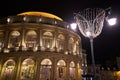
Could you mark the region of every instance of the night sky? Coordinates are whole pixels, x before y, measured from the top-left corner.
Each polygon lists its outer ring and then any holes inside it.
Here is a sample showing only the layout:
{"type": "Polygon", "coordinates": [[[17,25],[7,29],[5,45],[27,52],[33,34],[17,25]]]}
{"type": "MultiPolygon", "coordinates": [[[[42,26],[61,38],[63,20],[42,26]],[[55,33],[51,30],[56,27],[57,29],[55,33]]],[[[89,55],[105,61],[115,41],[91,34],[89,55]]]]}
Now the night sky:
{"type": "MultiPolygon", "coordinates": [[[[7,0],[2,0],[4,1],[0,2],[0,17],[4,17],[9,16],[16,15],[16,14],[28,11],[38,11],[51,13],[60,17],[65,21],[70,23],[75,22],[73,13],[75,13],[79,12],[84,9],[87,8],[93,7],[107,9],[105,8],[111,7],[112,9],[111,11],[111,15],[117,17],[118,19],[118,23],[114,26],[112,26],[112,27],[107,24],[105,20],[104,26],[102,32],[99,36],[94,39],[94,51],[96,63],[104,63],[108,60],[114,61],[115,57],[120,55],[120,20],[119,22],[120,14],[120,2],[116,0],[7,0]]],[[[88,63],[91,63],[91,61],[90,46],[89,39],[85,37],[81,34],[80,35],[82,39],[82,46],[84,50],[85,48],[87,55],[88,59],[88,63]]]]}

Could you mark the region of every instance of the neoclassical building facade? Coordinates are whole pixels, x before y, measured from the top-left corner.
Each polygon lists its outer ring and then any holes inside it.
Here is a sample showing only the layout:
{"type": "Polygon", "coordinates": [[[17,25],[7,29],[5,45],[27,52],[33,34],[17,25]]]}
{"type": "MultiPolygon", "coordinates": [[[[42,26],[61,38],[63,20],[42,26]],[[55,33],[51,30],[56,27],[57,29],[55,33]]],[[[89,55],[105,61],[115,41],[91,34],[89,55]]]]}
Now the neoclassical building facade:
{"type": "Polygon", "coordinates": [[[71,30],[70,29],[70,25],[64,21],[60,18],[50,13],[33,11],[34,12],[25,12],[14,16],[10,16],[0,19],[0,80],[81,80],[81,75],[82,63],[84,63],[85,59],[83,59],[81,43],[81,39],[79,35],[75,32],[71,30]]]}

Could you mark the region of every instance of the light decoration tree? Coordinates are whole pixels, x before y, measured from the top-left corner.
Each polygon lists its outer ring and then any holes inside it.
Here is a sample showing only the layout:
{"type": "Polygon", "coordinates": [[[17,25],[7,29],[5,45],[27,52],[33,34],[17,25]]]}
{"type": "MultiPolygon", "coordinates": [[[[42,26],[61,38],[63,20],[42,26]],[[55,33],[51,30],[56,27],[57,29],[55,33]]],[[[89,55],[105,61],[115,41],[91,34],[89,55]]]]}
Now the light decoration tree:
{"type": "Polygon", "coordinates": [[[86,8],[88,9],[84,9],[82,12],[76,13],[75,14],[75,19],[78,26],[79,30],[83,36],[88,37],[90,40],[91,51],[92,63],[93,73],[95,79],[96,77],[96,69],[94,57],[93,41],[93,39],[97,37],[101,33],[103,28],[104,22],[106,15],[106,10],[107,10],[109,9],[105,9],[105,10],[101,8],[86,8]]]}

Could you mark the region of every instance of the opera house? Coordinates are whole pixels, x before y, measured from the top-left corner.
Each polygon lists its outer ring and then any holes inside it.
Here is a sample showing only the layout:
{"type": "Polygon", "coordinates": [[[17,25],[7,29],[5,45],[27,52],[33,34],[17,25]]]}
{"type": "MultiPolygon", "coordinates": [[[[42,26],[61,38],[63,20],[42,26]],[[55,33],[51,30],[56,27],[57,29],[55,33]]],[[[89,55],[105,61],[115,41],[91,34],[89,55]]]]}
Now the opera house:
{"type": "Polygon", "coordinates": [[[8,16],[0,19],[0,80],[82,80],[81,76],[82,72],[82,67],[83,63],[86,63],[85,55],[82,53],[81,40],[80,36],[74,31],[73,32],[70,28],[70,24],[64,21],[59,17],[55,15],[49,13],[43,12],[32,11],[28,12],[25,12],[18,14],[14,16],[8,16]]]}

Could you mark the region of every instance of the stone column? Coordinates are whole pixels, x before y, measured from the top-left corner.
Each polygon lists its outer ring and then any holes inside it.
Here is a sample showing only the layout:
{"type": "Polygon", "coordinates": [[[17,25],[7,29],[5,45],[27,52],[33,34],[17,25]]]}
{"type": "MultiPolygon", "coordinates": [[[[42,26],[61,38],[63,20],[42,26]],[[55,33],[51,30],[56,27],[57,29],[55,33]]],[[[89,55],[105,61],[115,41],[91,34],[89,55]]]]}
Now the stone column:
{"type": "Polygon", "coordinates": [[[25,46],[24,38],[25,36],[24,37],[25,33],[25,29],[23,28],[24,26],[21,28],[21,39],[20,50],[24,50],[23,49],[25,46]]]}
{"type": "Polygon", "coordinates": [[[69,70],[70,62],[68,60],[66,63],[66,80],[69,80],[70,74],[69,73],[70,71],[69,70]]]}
{"type": "Polygon", "coordinates": [[[54,57],[53,59],[52,70],[52,80],[57,80],[57,61],[54,57]]]}
{"type": "Polygon", "coordinates": [[[77,76],[77,80],[82,80],[81,69],[80,62],[78,66],[78,62],[76,66],[77,76]]]}
{"type": "Polygon", "coordinates": [[[54,31],[54,35],[53,42],[53,47],[54,51],[57,51],[57,35],[58,35],[57,31],[54,31]]]}
{"type": "Polygon", "coordinates": [[[6,29],[5,33],[4,37],[5,35],[4,45],[4,49],[7,49],[8,47],[9,37],[9,33],[8,29],[6,29]]]}
{"type": "Polygon", "coordinates": [[[37,58],[36,61],[36,77],[35,75],[36,79],[34,80],[39,80],[40,76],[40,62],[37,58]]]}
{"type": "Polygon", "coordinates": [[[22,62],[21,61],[21,57],[19,57],[19,58],[16,65],[17,65],[17,66],[16,70],[17,68],[16,76],[16,80],[20,80],[20,78],[21,66],[22,62]]]}
{"type": "Polygon", "coordinates": [[[40,38],[41,40],[40,36],[41,37],[39,28],[37,31],[37,44],[39,45],[37,45],[39,52],[40,50],[40,40],[41,42],[40,38]]]}
{"type": "Polygon", "coordinates": [[[41,49],[42,45],[43,46],[42,42],[43,44],[42,37],[42,30],[40,30],[40,44],[39,44],[41,49]]]}
{"type": "Polygon", "coordinates": [[[68,53],[68,48],[69,44],[68,46],[69,42],[69,36],[67,32],[65,35],[65,46],[64,44],[65,48],[64,46],[64,51],[68,53]]]}

